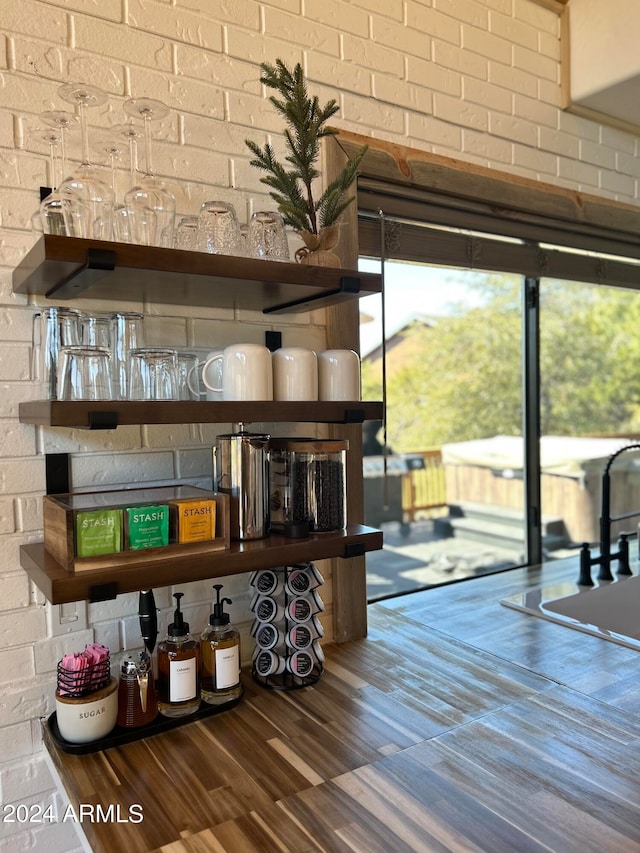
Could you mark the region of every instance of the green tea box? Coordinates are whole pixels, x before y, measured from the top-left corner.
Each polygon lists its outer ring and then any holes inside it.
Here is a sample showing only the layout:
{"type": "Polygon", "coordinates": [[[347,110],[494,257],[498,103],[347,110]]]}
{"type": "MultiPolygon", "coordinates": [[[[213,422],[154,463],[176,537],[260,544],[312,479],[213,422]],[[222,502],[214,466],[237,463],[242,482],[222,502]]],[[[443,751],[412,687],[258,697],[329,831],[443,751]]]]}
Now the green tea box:
{"type": "Polygon", "coordinates": [[[133,550],[139,550],[169,545],[169,506],[164,504],[127,507],[125,511],[127,536],[127,548],[133,550]]]}
{"type": "Polygon", "coordinates": [[[121,509],[115,508],[76,512],[75,518],[76,534],[75,539],[76,553],[77,557],[90,557],[118,552],[122,551],[122,536],[123,530],[121,509]]]}

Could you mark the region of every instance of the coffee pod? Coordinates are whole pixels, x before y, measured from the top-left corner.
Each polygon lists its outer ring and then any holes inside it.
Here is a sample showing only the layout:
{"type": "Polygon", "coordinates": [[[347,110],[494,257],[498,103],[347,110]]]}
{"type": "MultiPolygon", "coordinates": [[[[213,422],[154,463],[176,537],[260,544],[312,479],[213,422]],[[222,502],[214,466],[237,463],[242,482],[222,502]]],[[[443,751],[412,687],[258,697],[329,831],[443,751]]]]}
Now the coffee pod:
{"type": "Polygon", "coordinates": [[[296,623],[303,623],[308,621],[314,614],[324,611],[324,605],[316,590],[314,590],[304,596],[295,596],[287,605],[287,617],[292,621],[296,623]]]}
{"type": "Polygon", "coordinates": [[[295,650],[301,650],[310,648],[317,639],[322,636],[321,629],[318,631],[319,622],[315,616],[307,622],[294,625],[287,632],[285,640],[288,647],[295,650]]]}
{"type": "Polygon", "coordinates": [[[315,669],[324,658],[322,652],[318,653],[319,645],[318,649],[314,648],[297,651],[287,659],[287,668],[294,676],[305,677],[313,674],[315,669]]]}
{"type": "Polygon", "coordinates": [[[252,584],[260,594],[274,596],[279,595],[283,590],[284,586],[282,572],[271,569],[266,569],[256,572],[255,577],[252,582],[252,584]]]}
{"type": "Polygon", "coordinates": [[[322,576],[312,563],[290,566],[285,586],[288,593],[295,596],[303,595],[320,586],[323,582],[322,576]]]}
{"type": "Polygon", "coordinates": [[[278,651],[284,651],[284,634],[277,626],[269,622],[258,622],[255,634],[255,641],[257,646],[262,649],[266,649],[278,651]]]}
{"type": "Polygon", "coordinates": [[[279,622],[283,620],[285,616],[285,610],[283,604],[277,600],[269,596],[258,595],[253,600],[251,607],[256,619],[260,622],[279,622]]]}
{"type": "Polygon", "coordinates": [[[272,651],[263,649],[258,652],[254,659],[254,669],[256,674],[263,677],[266,677],[283,673],[286,667],[286,660],[272,651]]]}
{"type": "Polygon", "coordinates": [[[314,641],[312,648],[312,652],[316,657],[319,663],[323,663],[325,659],[325,655],[319,642],[314,641]]]}

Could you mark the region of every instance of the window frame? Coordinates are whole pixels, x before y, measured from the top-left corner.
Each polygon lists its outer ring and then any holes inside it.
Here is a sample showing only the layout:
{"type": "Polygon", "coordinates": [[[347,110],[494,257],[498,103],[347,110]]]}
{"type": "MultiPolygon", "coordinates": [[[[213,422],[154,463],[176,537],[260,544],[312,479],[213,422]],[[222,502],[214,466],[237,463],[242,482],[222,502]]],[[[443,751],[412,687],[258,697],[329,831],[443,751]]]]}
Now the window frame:
{"type": "Polygon", "coordinates": [[[346,218],[348,231],[343,257],[353,266],[359,254],[381,258],[380,210],[388,221],[402,224],[392,252],[394,258],[523,274],[523,419],[527,565],[540,564],[542,557],[540,442],[539,289],[541,277],[583,281],[640,290],[640,209],[632,205],[501,172],[346,131],[338,131],[326,160],[328,178],[364,145],[368,145],[353,192],[355,199],[346,218]],[[488,235],[506,238],[514,242],[501,242],[488,235]]]}

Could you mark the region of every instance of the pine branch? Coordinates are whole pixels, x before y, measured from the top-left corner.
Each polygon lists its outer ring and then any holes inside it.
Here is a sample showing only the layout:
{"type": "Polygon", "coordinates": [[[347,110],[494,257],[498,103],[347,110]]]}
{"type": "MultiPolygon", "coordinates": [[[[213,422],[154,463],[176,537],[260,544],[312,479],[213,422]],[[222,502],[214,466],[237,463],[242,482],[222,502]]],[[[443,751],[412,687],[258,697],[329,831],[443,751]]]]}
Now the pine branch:
{"type": "Polygon", "coordinates": [[[335,223],[352,200],[345,200],[346,191],[355,179],[360,162],[366,148],[362,149],[325,191],[318,202],[313,201],[312,183],[320,174],[316,166],[320,153],[320,140],[326,136],[335,135],[338,131],[325,125],[340,108],[333,98],[322,107],[317,96],[309,97],[302,65],[298,63],[292,71],[278,58],[275,64],[262,63],[261,83],[277,92],[278,96],[271,95],[269,100],[279,114],[283,116],[286,124],[284,133],[286,150],[285,161],[289,168],[278,161],[271,146],[267,144],[262,148],[250,140],[245,141],[254,158],[249,163],[267,173],[259,180],[271,188],[270,196],[275,201],[287,224],[299,230],[304,229],[318,234],[318,228],[335,223]]]}
{"type": "Polygon", "coordinates": [[[365,144],[347,164],[340,174],[329,184],[317,204],[320,226],[325,227],[335,223],[354,198],[345,200],[345,194],[355,179],[361,161],[368,148],[365,144]]]}

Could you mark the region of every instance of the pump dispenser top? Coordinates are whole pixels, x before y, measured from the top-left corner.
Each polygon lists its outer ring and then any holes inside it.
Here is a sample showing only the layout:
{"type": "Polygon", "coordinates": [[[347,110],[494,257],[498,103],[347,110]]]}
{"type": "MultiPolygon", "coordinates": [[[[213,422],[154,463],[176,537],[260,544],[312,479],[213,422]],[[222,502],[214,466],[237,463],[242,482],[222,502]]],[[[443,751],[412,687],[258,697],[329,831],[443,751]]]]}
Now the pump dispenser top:
{"type": "Polygon", "coordinates": [[[228,598],[220,598],[220,592],[224,586],[220,584],[216,584],[213,586],[216,596],[216,601],[213,607],[213,611],[209,619],[209,624],[212,626],[222,626],[230,624],[230,615],[224,611],[224,603],[232,604],[232,600],[228,598]]]}
{"type": "Polygon", "coordinates": [[[190,631],[189,623],[185,623],[183,614],[180,609],[180,599],[183,597],[184,593],[174,593],[173,596],[176,601],[176,608],[174,612],[174,621],[168,625],[168,637],[180,637],[188,635],[190,631]]]}

